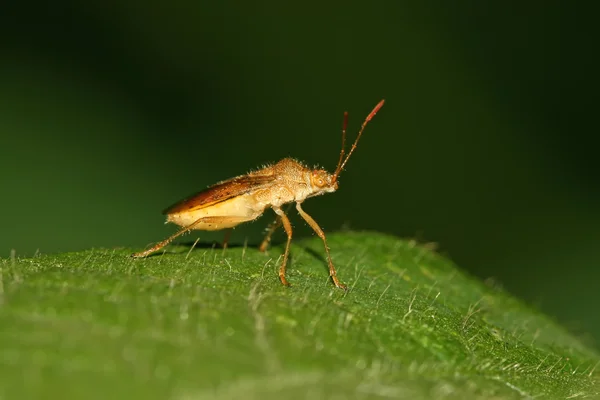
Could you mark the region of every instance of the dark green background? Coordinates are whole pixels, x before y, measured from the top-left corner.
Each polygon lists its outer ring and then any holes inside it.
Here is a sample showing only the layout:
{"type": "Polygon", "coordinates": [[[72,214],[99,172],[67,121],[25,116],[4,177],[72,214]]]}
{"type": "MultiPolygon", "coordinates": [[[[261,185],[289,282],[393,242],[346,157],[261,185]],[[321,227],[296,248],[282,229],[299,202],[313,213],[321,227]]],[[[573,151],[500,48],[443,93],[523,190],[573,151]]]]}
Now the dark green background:
{"type": "MultiPolygon", "coordinates": [[[[441,250],[478,277],[495,279],[512,292],[538,306],[596,345],[600,334],[600,251],[599,169],[596,163],[598,98],[594,11],[560,2],[415,2],[230,2],[76,2],[57,1],[33,3],[2,3],[0,15],[0,133],[2,141],[0,168],[3,213],[0,250],[5,257],[14,248],[19,255],[77,250],[91,247],[144,246],[169,234],[175,228],[163,226],[160,211],[166,206],[217,181],[290,155],[333,170],[338,156],[342,113],[349,110],[352,134],[379,98],[388,101],[371,125],[342,178],[339,192],[307,202],[305,208],[328,232],[342,228],[370,229],[439,242],[441,250]]],[[[236,230],[232,241],[256,241],[271,216],[236,230]]],[[[294,215],[298,236],[311,233],[294,215]]],[[[221,235],[203,234],[205,240],[219,239],[221,235]]]]}

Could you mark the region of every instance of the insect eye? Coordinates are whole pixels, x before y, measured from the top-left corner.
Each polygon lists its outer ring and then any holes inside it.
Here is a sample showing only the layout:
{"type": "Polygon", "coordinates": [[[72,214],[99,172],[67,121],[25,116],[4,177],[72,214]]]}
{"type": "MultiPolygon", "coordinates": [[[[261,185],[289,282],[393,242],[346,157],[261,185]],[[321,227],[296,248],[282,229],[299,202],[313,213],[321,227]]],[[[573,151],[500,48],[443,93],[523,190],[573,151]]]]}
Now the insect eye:
{"type": "Polygon", "coordinates": [[[325,178],[320,174],[314,173],[312,176],[312,183],[316,186],[320,188],[324,187],[327,183],[325,178]]]}

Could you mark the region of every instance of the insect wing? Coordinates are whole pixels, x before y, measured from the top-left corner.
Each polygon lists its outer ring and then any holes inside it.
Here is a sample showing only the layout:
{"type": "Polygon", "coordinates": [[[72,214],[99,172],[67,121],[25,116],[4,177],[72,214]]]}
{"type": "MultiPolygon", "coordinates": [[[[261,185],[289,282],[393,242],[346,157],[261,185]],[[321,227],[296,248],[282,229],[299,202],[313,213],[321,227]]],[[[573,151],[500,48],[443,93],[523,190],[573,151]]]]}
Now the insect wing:
{"type": "Polygon", "coordinates": [[[230,179],[216,184],[181,201],[169,207],[163,211],[163,214],[172,214],[195,210],[207,207],[250,192],[267,187],[276,179],[273,174],[266,175],[262,174],[250,174],[230,179]]]}

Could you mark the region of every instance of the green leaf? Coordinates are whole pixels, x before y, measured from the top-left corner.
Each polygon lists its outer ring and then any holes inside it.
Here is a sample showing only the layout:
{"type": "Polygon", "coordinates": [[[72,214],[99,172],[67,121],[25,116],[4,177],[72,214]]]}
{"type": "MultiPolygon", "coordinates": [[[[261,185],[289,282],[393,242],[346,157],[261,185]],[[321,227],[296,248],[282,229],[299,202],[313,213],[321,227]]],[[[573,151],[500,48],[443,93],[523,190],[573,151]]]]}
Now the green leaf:
{"type": "Polygon", "coordinates": [[[355,398],[459,399],[588,398],[599,394],[599,356],[551,320],[496,287],[488,286],[462,272],[451,262],[424,246],[379,233],[332,233],[328,239],[340,279],[351,288],[346,292],[335,288],[329,281],[322,242],[317,238],[293,241],[288,278],[293,287],[282,287],[276,273],[283,246],[276,246],[266,255],[252,247],[243,246],[227,248],[172,246],[165,253],[139,260],[128,258],[133,249],[99,250],[2,260],[0,274],[0,398],[255,399],[355,398]]]}

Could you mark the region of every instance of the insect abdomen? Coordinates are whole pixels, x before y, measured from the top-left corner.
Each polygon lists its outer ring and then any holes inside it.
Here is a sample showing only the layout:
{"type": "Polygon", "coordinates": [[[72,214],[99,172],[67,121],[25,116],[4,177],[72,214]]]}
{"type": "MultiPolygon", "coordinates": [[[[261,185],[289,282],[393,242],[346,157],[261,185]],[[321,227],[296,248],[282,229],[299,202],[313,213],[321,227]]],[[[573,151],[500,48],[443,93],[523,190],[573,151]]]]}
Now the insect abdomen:
{"type": "Polygon", "coordinates": [[[261,208],[251,196],[247,195],[242,195],[210,206],[167,215],[167,221],[184,227],[192,224],[202,218],[209,217],[223,217],[218,224],[213,221],[207,222],[200,221],[191,229],[211,231],[231,228],[241,223],[253,220],[259,217],[264,212],[264,207],[261,208]]]}

